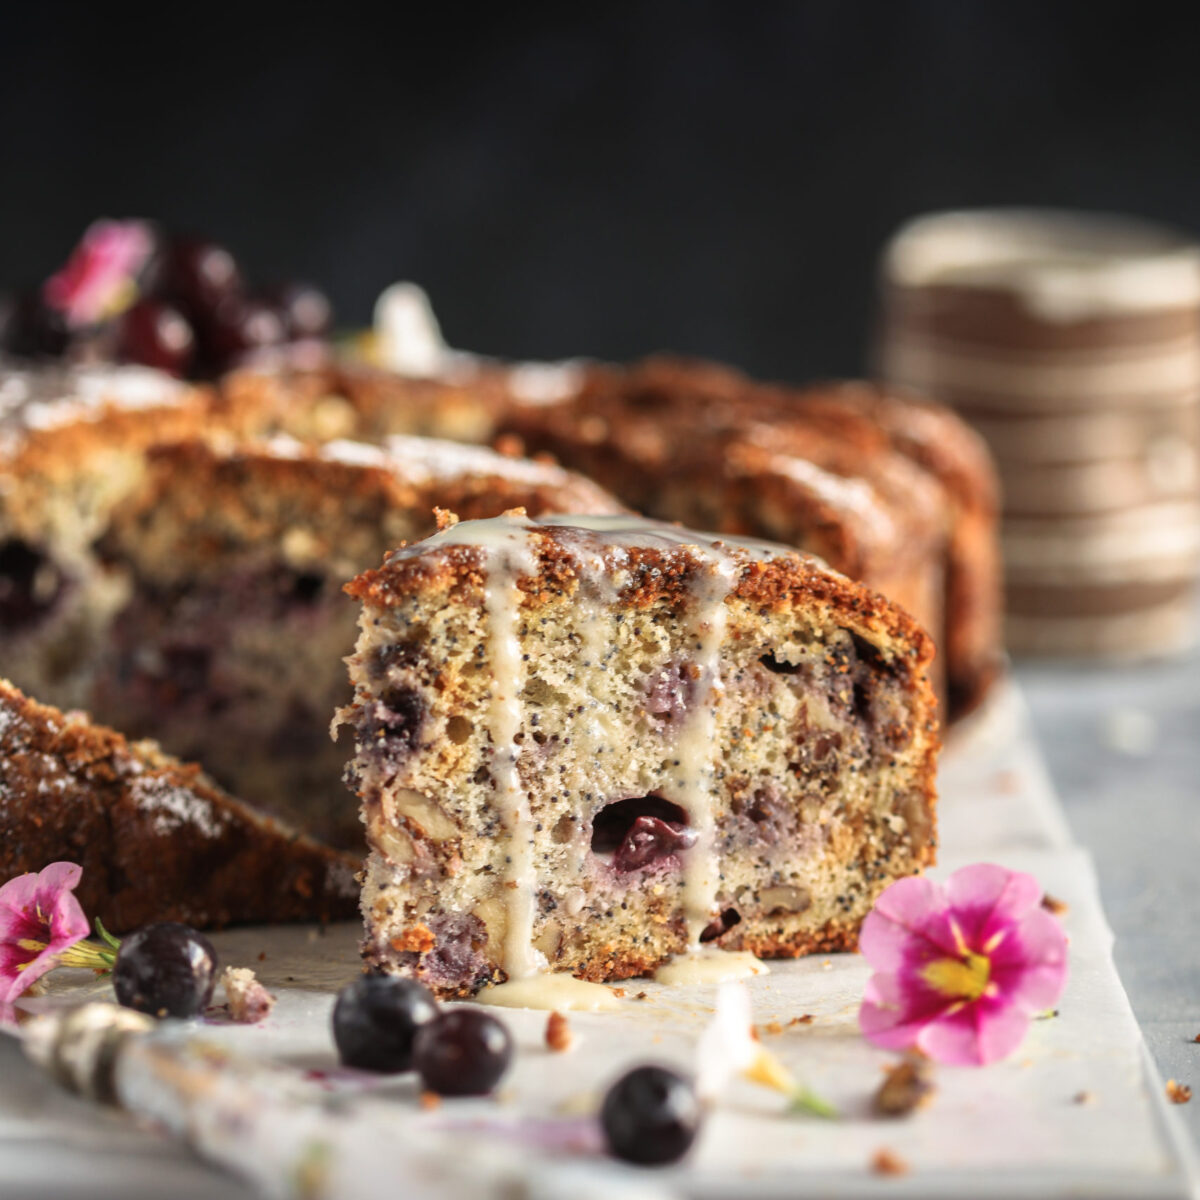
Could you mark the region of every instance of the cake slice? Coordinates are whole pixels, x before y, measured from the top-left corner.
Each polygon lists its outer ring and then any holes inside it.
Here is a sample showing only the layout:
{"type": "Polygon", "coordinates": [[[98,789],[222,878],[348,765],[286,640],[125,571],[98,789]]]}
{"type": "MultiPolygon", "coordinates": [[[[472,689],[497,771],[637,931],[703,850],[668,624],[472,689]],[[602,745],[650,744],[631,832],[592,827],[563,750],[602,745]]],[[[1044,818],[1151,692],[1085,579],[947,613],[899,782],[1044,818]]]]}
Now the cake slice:
{"type": "Polygon", "coordinates": [[[338,441],[315,449],[285,437],[223,447],[197,440],[150,450],[143,485],[113,512],[101,549],[106,561],[129,581],[130,598],[114,618],[86,705],[95,716],[134,736],[154,737],[170,752],[197,762],[234,793],[339,846],[362,849],[360,814],[340,781],[347,753],[329,738],[329,721],[350,696],[343,660],[353,650],[357,611],[341,586],[401,542],[418,539],[435,530],[434,507],[450,507],[469,516],[491,517],[516,504],[535,512],[622,512],[622,507],[598,486],[557,466],[502,456],[484,448],[422,438],[395,437],[377,446],[338,441]]]}
{"type": "Polygon", "coordinates": [[[347,588],[362,604],[359,641],[349,663],[356,696],[339,718],[355,730],[355,754],[347,777],[361,797],[369,847],[362,901],[366,960],[375,968],[419,978],[443,996],[472,994],[485,984],[550,970],[598,982],[639,975],[701,944],[775,957],[854,947],[860,922],[884,886],[934,860],[937,723],[928,672],[932,642],[902,610],[805,555],[773,545],[715,537],[625,516],[530,518],[514,511],[496,519],[458,523],[390,555],[347,588]]]}
{"type": "Polygon", "coordinates": [[[353,875],[358,862],[259,814],[215,786],[198,768],[164,755],[153,742],[128,742],[122,735],[77,713],[67,713],[29,698],[5,680],[0,680],[0,880],[41,869],[51,862],[69,859],[84,868],[77,894],[86,914],[119,933],[152,921],[177,920],[202,928],[238,923],[336,919],[352,915],[358,894],[353,875]]]}

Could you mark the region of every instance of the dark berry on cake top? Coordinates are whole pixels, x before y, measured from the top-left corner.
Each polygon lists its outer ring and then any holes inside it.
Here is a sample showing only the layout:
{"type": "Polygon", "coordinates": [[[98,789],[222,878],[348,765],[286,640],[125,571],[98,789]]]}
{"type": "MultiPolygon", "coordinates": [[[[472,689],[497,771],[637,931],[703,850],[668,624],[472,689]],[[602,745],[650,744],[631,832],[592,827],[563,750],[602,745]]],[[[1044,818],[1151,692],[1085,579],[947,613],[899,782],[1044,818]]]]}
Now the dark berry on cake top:
{"type": "Polygon", "coordinates": [[[169,233],[148,220],[102,220],[92,223],[61,268],[38,287],[20,292],[0,305],[0,351],[24,359],[137,363],[188,378],[210,378],[266,355],[286,355],[293,345],[319,346],[332,327],[332,309],[327,296],[311,283],[289,282],[256,291],[232,251],[209,238],[169,233]]]}

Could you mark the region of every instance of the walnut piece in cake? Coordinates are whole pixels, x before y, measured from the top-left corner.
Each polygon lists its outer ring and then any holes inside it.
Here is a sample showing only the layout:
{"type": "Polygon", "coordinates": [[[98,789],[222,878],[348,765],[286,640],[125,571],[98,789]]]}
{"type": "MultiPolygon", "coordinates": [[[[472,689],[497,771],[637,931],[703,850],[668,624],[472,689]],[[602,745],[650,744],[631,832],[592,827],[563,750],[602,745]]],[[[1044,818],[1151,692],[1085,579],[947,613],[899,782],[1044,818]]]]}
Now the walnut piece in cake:
{"type": "Polygon", "coordinates": [[[362,602],[359,643],[349,663],[356,696],[339,718],[354,730],[356,750],[347,776],[361,798],[369,847],[362,901],[367,961],[375,968],[419,978],[442,996],[472,994],[485,984],[556,971],[599,983],[644,974],[682,953],[713,947],[769,957],[854,947],[860,922],[886,884],[933,861],[937,721],[928,676],[931,642],[905,613],[807,556],[763,543],[737,542],[623,516],[530,519],[514,512],[493,520],[465,521],[393,554],[347,588],[362,602]],[[414,949],[413,929],[432,934],[433,944],[414,949]]]}

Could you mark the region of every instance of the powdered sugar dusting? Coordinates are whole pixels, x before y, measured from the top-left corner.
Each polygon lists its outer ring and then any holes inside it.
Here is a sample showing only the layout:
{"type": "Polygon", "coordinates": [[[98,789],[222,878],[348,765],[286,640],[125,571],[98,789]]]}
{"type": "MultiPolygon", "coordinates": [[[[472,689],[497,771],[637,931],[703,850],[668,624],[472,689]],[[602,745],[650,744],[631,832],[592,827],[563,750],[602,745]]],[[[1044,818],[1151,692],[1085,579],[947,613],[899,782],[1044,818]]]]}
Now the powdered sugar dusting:
{"type": "Polygon", "coordinates": [[[128,410],[143,410],[177,403],[187,390],[186,385],[166,374],[146,367],[132,365],[18,368],[0,363],[0,450],[10,452],[17,446],[23,432],[55,429],[79,421],[95,421],[110,407],[128,410]]]}
{"type": "Polygon", "coordinates": [[[161,836],[167,836],[186,826],[196,830],[204,836],[215,839],[224,832],[228,824],[228,817],[218,812],[211,802],[192,791],[174,784],[160,775],[143,775],[132,782],[129,793],[139,810],[152,816],[152,831],[161,836]]]}
{"type": "Polygon", "coordinates": [[[484,447],[443,440],[396,435],[384,441],[384,451],[393,464],[405,477],[421,482],[435,482],[470,474],[492,475],[515,481],[536,484],[563,484],[569,476],[562,468],[525,459],[506,457],[484,447]]]}
{"type": "Polygon", "coordinates": [[[320,456],[323,460],[340,462],[349,465],[385,469],[389,466],[387,454],[378,446],[356,441],[338,439],[321,446],[320,456]]]}
{"type": "Polygon", "coordinates": [[[584,377],[584,368],[580,362],[567,360],[559,363],[526,362],[514,365],[508,371],[508,385],[510,393],[517,400],[530,405],[551,404],[568,398],[581,388],[584,377]]]}

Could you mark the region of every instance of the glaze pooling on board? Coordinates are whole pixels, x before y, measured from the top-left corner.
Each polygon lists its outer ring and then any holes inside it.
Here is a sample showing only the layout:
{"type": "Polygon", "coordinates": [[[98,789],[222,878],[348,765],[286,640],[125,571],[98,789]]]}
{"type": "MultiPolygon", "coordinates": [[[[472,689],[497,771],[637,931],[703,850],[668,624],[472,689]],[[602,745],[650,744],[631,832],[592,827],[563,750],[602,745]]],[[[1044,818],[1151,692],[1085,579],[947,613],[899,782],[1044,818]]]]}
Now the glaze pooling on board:
{"type": "MultiPolygon", "coordinates": [[[[573,555],[580,583],[577,605],[584,618],[583,653],[589,664],[604,661],[604,632],[599,616],[620,591],[630,552],[637,549],[687,548],[696,560],[686,614],[698,692],[672,742],[677,771],[662,797],[684,809],[696,842],[682,852],[683,900],[690,960],[701,948],[701,936],[715,915],[719,878],[714,816],[716,797],[714,754],[715,711],[723,688],[718,660],[726,626],[726,603],[747,563],[790,551],[770,543],[699,534],[639,518],[616,516],[551,516],[539,522],[572,535],[557,540],[573,555]]],[[[517,768],[524,717],[520,698],[526,682],[520,642],[521,577],[535,575],[538,524],[519,514],[450,526],[422,543],[395,551],[392,558],[426,552],[434,546],[472,548],[483,552],[488,646],[486,656],[493,678],[489,722],[492,745],[495,805],[502,815],[508,840],[508,872],[502,894],[506,916],[501,965],[510,981],[525,981],[546,967],[545,957],[533,945],[535,906],[534,823],[517,768]]],[[[520,1003],[531,1006],[555,1001],[532,986],[520,989],[520,1003]]],[[[602,733],[605,718],[597,703],[594,715],[602,733]]],[[[503,991],[489,1002],[506,1003],[503,991]]]]}

